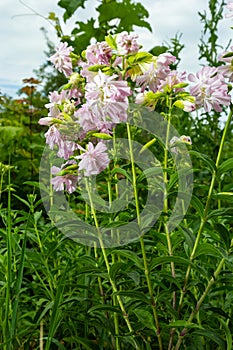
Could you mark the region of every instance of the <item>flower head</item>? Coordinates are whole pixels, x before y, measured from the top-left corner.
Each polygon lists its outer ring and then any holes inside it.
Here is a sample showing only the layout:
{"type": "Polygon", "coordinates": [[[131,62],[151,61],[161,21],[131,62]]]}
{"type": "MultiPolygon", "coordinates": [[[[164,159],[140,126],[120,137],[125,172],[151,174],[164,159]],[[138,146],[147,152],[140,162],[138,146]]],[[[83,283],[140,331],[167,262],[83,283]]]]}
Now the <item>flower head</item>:
{"type": "MultiPolygon", "coordinates": [[[[78,176],[77,176],[70,174],[66,174],[64,175],[59,175],[52,178],[51,182],[55,191],[62,191],[67,190],[68,193],[71,193],[75,191],[77,186],[77,184],[78,176]]],[[[61,168],[54,166],[51,169],[52,174],[55,175],[62,171],[66,162],[61,168]]]]}
{"type": "Polygon", "coordinates": [[[49,58],[49,59],[54,65],[56,69],[58,69],[59,72],[64,73],[66,77],[70,76],[72,73],[72,62],[70,56],[71,51],[73,51],[73,48],[69,46],[68,46],[67,42],[60,42],[57,48],[57,49],[56,53],[49,58]]]}
{"type": "Polygon", "coordinates": [[[233,65],[232,63],[233,55],[232,50],[233,52],[233,46],[231,46],[231,55],[227,57],[223,57],[227,54],[227,52],[223,52],[219,57],[219,61],[225,63],[225,65],[221,66],[218,67],[218,70],[224,77],[229,79],[229,82],[233,82],[233,65]]]}
{"type": "Polygon", "coordinates": [[[99,142],[94,148],[94,145],[90,142],[89,142],[86,150],[81,155],[76,157],[76,159],[81,159],[80,163],[79,164],[79,170],[84,171],[84,175],[87,176],[96,175],[103,171],[108,165],[110,160],[106,151],[107,149],[106,145],[102,142],[99,142]]]}
{"type": "Polygon", "coordinates": [[[120,55],[124,55],[133,54],[137,53],[140,47],[140,46],[137,41],[138,35],[136,34],[129,34],[125,31],[123,31],[123,32],[116,35],[116,39],[117,49],[120,55]]]}
{"type": "Polygon", "coordinates": [[[189,80],[195,84],[190,87],[190,92],[192,96],[196,97],[196,105],[199,107],[204,106],[205,112],[210,112],[212,108],[218,112],[222,111],[221,105],[229,106],[230,104],[231,98],[228,94],[228,89],[227,85],[224,80],[223,75],[219,72],[217,68],[213,67],[206,66],[201,69],[196,75],[192,74],[189,74],[189,80]]]}
{"type": "Polygon", "coordinates": [[[228,1],[227,5],[226,6],[226,10],[227,8],[230,12],[226,14],[225,15],[226,18],[232,18],[233,16],[233,2],[232,1],[228,1]]]}

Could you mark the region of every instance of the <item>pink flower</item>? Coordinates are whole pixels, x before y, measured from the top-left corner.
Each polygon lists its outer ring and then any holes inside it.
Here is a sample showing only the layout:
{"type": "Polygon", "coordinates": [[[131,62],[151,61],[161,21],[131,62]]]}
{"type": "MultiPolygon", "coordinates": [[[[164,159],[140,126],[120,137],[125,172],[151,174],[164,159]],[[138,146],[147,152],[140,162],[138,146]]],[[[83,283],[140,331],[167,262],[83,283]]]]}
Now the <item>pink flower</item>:
{"type": "Polygon", "coordinates": [[[101,42],[91,45],[89,45],[86,50],[86,58],[89,66],[90,65],[94,65],[98,64],[103,65],[109,65],[110,60],[112,56],[112,48],[105,42],[101,42]]]}
{"type": "Polygon", "coordinates": [[[227,9],[231,12],[226,14],[225,15],[226,18],[230,18],[233,17],[233,2],[229,1],[228,2],[226,6],[226,10],[227,9]]]}
{"type": "Polygon", "coordinates": [[[42,117],[44,118],[40,118],[38,122],[40,125],[51,125],[54,119],[55,118],[49,117],[42,117]]]}
{"type": "MultiPolygon", "coordinates": [[[[122,121],[127,121],[128,97],[131,93],[131,90],[126,81],[119,80],[115,80],[117,77],[117,75],[108,76],[103,73],[99,71],[92,81],[86,84],[86,91],[85,96],[87,100],[87,105],[91,107],[92,112],[95,116],[95,122],[98,120],[104,122],[120,123],[122,121]]],[[[98,122],[97,125],[98,128],[98,122]]]]}
{"type": "Polygon", "coordinates": [[[87,104],[84,104],[83,106],[76,111],[75,111],[74,115],[76,119],[77,117],[77,121],[85,132],[87,132],[93,130],[99,129],[99,125],[100,121],[96,114],[93,114],[93,110],[90,105],[89,107],[87,104]]]}
{"type": "Polygon", "coordinates": [[[56,69],[58,69],[59,72],[64,73],[66,77],[70,76],[72,73],[72,62],[70,56],[71,51],[73,51],[73,48],[69,46],[68,46],[67,42],[60,42],[57,48],[57,50],[55,54],[48,59],[54,64],[54,65],[56,69]]]}
{"type": "Polygon", "coordinates": [[[192,96],[196,97],[196,105],[199,107],[204,106],[205,112],[210,112],[212,108],[218,112],[222,111],[221,105],[229,106],[230,104],[231,98],[228,94],[228,87],[224,80],[223,76],[219,73],[217,68],[213,67],[206,66],[201,69],[196,75],[192,74],[189,74],[189,80],[196,84],[190,87],[190,92],[192,96]]]}
{"type": "Polygon", "coordinates": [[[196,110],[196,108],[195,103],[191,102],[186,100],[186,101],[183,100],[182,102],[184,106],[183,105],[183,110],[186,112],[192,112],[196,110]]]}
{"type": "Polygon", "coordinates": [[[84,150],[84,153],[79,156],[76,157],[76,159],[81,159],[80,163],[79,164],[79,170],[83,170],[85,176],[97,175],[98,174],[105,169],[108,165],[110,160],[106,151],[107,149],[106,145],[102,142],[99,142],[94,148],[94,146],[90,141],[88,144],[87,150],[84,150]]]}
{"type": "Polygon", "coordinates": [[[169,91],[173,90],[177,92],[182,90],[181,88],[173,87],[175,86],[179,86],[179,84],[181,84],[185,82],[186,77],[186,73],[184,72],[179,72],[175,70],[171,70],[166,76],[164,80],[163,78],[159,83],[158,87],[157,87],[159,91],[169,91]]]}
{"type": "Polygon", "coordinates": [[[142,92],[148,87],[151,91],[155,92],[158,90],[162,80],[166,79],[168,75],[171,71],[169,65],[175,62],[176,58],[176,57],[168,53],[165,53],[158,56],[159,57],[154,57],[154,60],[149,65],[147,64],[142,65],[142,69],[143,73],[141,75],[137,76],[136,81],[139,86],[141,86],[142,92]]]}
{"type": "MultiPolygon", "coordinates": [[[[232,63],[233,55],[229,57],[222,57],[228,52],[223,52],[219,57],[219,61],[227,63],[225,65],[221,66],[218,67],[218,70],[224,77],[229,79],[229,82],[233,82],[233,67],[232,63]]],[[[233,51],[233,46],[230,47],[231,51],[233,51]]]]}
{"type": "Polygon", "coordinates": [[[58,145],[59,147],[58,154],[57,152],[58,157],[60,157],[66,159],[66,160],[73,155],[74,151],[74,150],[78,149],[78,145],[75,142],[67,140],[61,139],[58,145]]]}
{"type": "Polygon", "coordinates": [[[133,54],[137,53],[140,47],[137,41],[138,35],[136,34],[129,34],[125,31],[123,31],[123,32],[116,35],[116,39],[117,49],[120,55],[124,55],[133,54]]]}
{"type": "Polygon", "coordinates": [[[93,81],[86,84],[86,92],[85,96],[87,100],[98,100],[106,102],[109,101],[124,101],[127,96],[131,95],[131,90],[126,81],[120,80],[116,80],[117,76],[116,74],[109,76],[99,71],[97,75],[93,79],[93,81]]]}
{"type": "Polygon", "coordinates": [[[60,109],[59,106],[61,106],[67,98],[67,92],[64,90],[62,90],[60,94],[56,91],[52,92],[49,93],[49,98],[50,102],[46,104],[45,103],[45,107],[49,109],[48,117],[58,117],[60,113],[60,109]]]}
{"type": "Polygon", "coordinates": [[[60,133],[58,129],[57,129],[55,125],[52,125],[45,134],[46,140],[46,144],[48,144],[51,150],[52,149],[53,149],[55,145],[59,146],[61,142],[62,138],[60,133]]]}
{"type": "MultiPolygon", "coordinates": [[[[71,193],[75,191],[76,190],[78,177],[71,174],[67,174],[62,176],[60,175],[55,177],[51,179],[51,184],[52,184],[55,191],[63,191],[66,189],[68,193],[71,193]]],[[[56,174],[60,172],[63,168],[64,166],[60,168],[59,167],[53,166],[51,170],[52,175],[53,174],[56,174]]]]}
{"type": "Polygon", "coordinates": [[[190,145],[192,145],[192,141],[190,136],[183,135],[179,137],[175,136],[170,140],[170,144],[171,152],[176,154],[181,153],[186,153],[187,150],[186,147],[182,147],[187,144],[190,145]]]}

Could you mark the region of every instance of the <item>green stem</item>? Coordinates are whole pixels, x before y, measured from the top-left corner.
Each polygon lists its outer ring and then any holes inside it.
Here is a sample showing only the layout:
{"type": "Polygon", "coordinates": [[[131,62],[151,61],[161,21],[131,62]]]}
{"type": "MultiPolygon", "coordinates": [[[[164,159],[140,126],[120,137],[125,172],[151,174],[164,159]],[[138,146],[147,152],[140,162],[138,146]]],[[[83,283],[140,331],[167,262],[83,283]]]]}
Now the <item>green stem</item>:
{"type": "MultiPolygon", "coordinates": [[[[105,263],[109,277],[109,280],[111,284],[113,291],[116,296],[119,305],[122,312],[122,314],[128,328],[129,332],[133,334],[134,332],[133,328],[132,327],[127,313],[123,303],[121,297],[118,293],[118,290],[115,283],[110,276],[110,266],[107,255],[102,238],[101,230],[100,230],[93,201],[92,202],[91,190],[88,181],[86,181],[86,187],[88,194],[88,195],[90,202],[91,211],[94,221],[97,232],[101,250],[104,258],[105,263]]],[[[135,340],[134,341],[135,349],[139,350],[139,348],[135,340]]]]}
{"type": "MultiPolygon", "coordinates": [[[[224,142],[225,144],[226,135],[230,125],[233,112],[233,109],[231,108],[223,133],[221,140],[219,149],[215,165],[216,165],[216,170],[213,171],[212,176],[211,183],[209,189],[205,207],[197,235],[194,245],[193,249],[190,256],[190,262],[192,262],[195,256],[196,251],[200,241],[203,231],[203,230],[208,218],[208,212],[212,195],[217,175],[217,170],[219,165],[223,150],[224,142]]],[[[186,272],[183,289],[182,288],[179,304],[179,310],[181,309],[189,277],[191,269],[191,265],[189,265],[186,272]]]]}
{"type": "MultiPolygon", "coordinates": [[[[156,334],[158,338],[159,345],[159,349],[161,350],[163,349],[161,335],[159,322],[157,313],[156,302],[154,296],[152,285],[149,273],[145,248],[144,241],[143,237],[140,237],[140,242],[143,259],[144,267],[144,271],[147,283],[153,314],[156,327],[156,334]]],[[[136,172],[134,158],[131,133],[130,126],[127,122],[127,131],[129,147],[132,171],[132,176],[134,195],[135,200],[136,212],[138,223],[139,228],[141,223],[140,216],[140,211],[138,194],[136,182],[136,172]]]]}
{"type": "MultiPolygon", "coordinates": [[[[224,257],[220,262],[216,270],[215,271],[213,276],[208,283],[208,284],[205,290],[199,299],[194,310],[192,312],[187,322],[187,325],[189,325],[193,320],[196,315],[199,311],[201,306],[209,291],[221,271],[223,266],[224,266],[225,261],[224,257]]],[[[188,331],[188,327],[184,327],[180,334],[176,345],[175,350],[178,350],[184,338],[188,331]]]]}
{"type": "MultiPolygon", "coordinates": [[[[168,97],[169,99],[167,103],[168,103],[167,123],[166,136],[165,144],[164,157],[164,170],[165,168],[164,175],[165,192],[164,197],[164,211],[165,215],[168,215],[169,206],[168,199],[168,193],[167,189],[168,181],[168,175],[167,171],[168,167],[168,155],[170,135],[171,119],[172,103],[172,99],[168,97]]],[[[165,221],[164,226],[166,237],[168,249],[169,256],[173,256],[173,252],[171,240],[169,229],[167,223],[168,217],[165,216],[165,221]]],[[[170,332],[170,337],[169,341],[168,350],[171,350],[173,343],[173,341],[175,330],[173,327],[170,332]]],[[[176,278],[175,267],[174,262],[171,262],[170,267],[171,265],[171,273],[173,278],[176,278]]],[[[172,300],[172,304],[174,311],[176,308],[176,293],[174,290],[172,300]]]]}
{"type": "MultiPolygon", "coordinates": [[[[6,284],[5,307],[5,315],[3,323],[4,345],[4,350],[11,350],[11,343],[12,339],[10,339],[10,334],[9,323],[10,319],[11,301],[11,293],[12,271],[12,243],[11,236],[12,232],[11,205],[11,170],[9,166],[8,174],[8,195],[7,218],[7,269],[6,284]]],[[[9,164],[10,166],[10,156],[9,158],[9,164]]]]}

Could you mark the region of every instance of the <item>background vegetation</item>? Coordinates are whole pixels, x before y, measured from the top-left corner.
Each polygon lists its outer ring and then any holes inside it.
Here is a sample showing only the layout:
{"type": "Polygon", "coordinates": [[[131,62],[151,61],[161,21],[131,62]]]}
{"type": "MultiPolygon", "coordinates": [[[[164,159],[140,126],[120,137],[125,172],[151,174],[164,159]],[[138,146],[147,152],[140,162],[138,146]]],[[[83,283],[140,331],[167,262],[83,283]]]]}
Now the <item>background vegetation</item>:
{"type": "MultiPolygon", "coordinates": [[[[203,113],[195,118],[187,112],[181,112],[174,125],[180,134],[190,135],[193,143],[191,155],[194,169],[194,189],[192,201],[184,220],[170,237],[174,248],[172,258],[169,254],[164,233],[159,223],[144,236],[145,250],[154,296],[152,301],[147,288],[147,276],[140,241],[118,249],[105,251],[111,266],[107,266],[101,250],[79,245],[59,232],[47,216],[40,197],[38,176],[41,156],[44,148],[44,127],[38,125],[38,120],[47,113],[44,106],[48,101],[48,93],[59,88],[65,81],[63,76],[53,71],[48,61],[35,73],[36,78],[25,79],[17,100],[5,95],[0,97],[0,194],[1,198],[0,213],[0,322],[0,350],[31,349],[140,349],[151,350],[162,349],[159,338],[163,338],[163,349],[213,350],[217,349],[232,350],[233,316],[232,311],[233,293],[232,289],[233,277],[233,236],[232,173],[233,169],[232,124],[228,125],[221,161],[217,162],[221,140],[223,136],[227,111],[203,113]],[[123,314],[117,303],[117,294],[112,287],[114,283],[124,303],[128,315],[123,314]],[[182,307],[177,309],[171,307],[175,292],[182,302],[182,307]],[[160,329],[154,323],[152,302],[156,303],[160,329]],[[202,231],[197,250],[191,255],[201,225],[202,231]],[[171,262],[176,263],[176,277],[172,276],[170,269],[171,262]],[[133,330],[129,330],[125,321],[129,317],[133,330]],[[190,278],[186,281],[187,269],[190,270],[190,278]],[[210,183],[214,186],[210,194],[210,183]]],[[[123,31],[136,31],[138,26],[152,30],[148,20],[148,12],[141,3],[128,0],[102,0],[97,8],[98,18],[91,18],[84,22],[78,21],[68,37],[62,34],[61,20],[52,12],[48,17],[53,21],[58,37],[72,45],[79,54],[85,48],[93,37],[100,42],[108,32],[113,34],[123,31]]],[[[219,66],[218,24],[223,15],[224,1],[209,0],[209,13],[199,13],[203,28],[199,46],[200,54],[211,66],[219,66]]],[[[58,5],[64,9],[63,21],[67,21],[81,7],[89,5],[87,0],[60,0],[58,5]]],[[[167,51],[179,57],[183,46],[179,36],[174,36],[169,44],[150,49],[154,55],[167,51]]],[[[54,44],[47,38],[49,57],[54,50],[54,44]]],[[[177,184],[173,176],[170,184],[171,192],[177,190],[177,184]]]]}

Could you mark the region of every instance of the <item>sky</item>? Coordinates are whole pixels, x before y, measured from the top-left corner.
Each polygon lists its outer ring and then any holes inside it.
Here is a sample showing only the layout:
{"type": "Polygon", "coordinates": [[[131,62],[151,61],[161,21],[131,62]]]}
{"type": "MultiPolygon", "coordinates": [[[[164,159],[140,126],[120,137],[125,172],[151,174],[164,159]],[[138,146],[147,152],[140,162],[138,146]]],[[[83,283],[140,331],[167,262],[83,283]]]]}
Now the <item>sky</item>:
{"type": "MultiPolygon", "coordinates": [[[[86,0],[86,10],[78,10],[72,18],[65,25],[62,19],[63,11],[57,4],[59,0],[0,0],[0,40],[1,44],[0,57],[0,92],[15,97],[18,90],[22,85],[22,80],[25,78],[35,77],[33,70],[39,68],[47,59],[44,52],[47,48],[44,36],[40,28],[43,27],[47,30],[49,38],[56,44],[58,43],[54,28],[46,19],[48,16],[49,12],[55,12],[61,20],[63,32],[69,34],[71,29],[75,27],[75,21],[80,20],[84,21],[92,16],[96,19],[95,12],[95,7],[100,3],[96,0],[86,0]]],[[[182,33],[181,42],[186,45],[182,55],[182,60],[179,68],[188,72],[196,72],[200,67],[200,63],[198,59],[198,44],[202,28],[198,14],[198,12],[208,11],[208,0],[142,0],[141,3],[148,11],[150,15],[148,21],[152,27],[152,34],[146,29],[135,27],[135,32],[139,33],[139,42],[143,45],[143,49],[148,50],[157,45],[168,42],[174,37],[176,33],[182,33]]],[[[232,35],[232,20],[224,18],[221,22],[219,33],[223,47],[225,47],[232,35]]]]}

